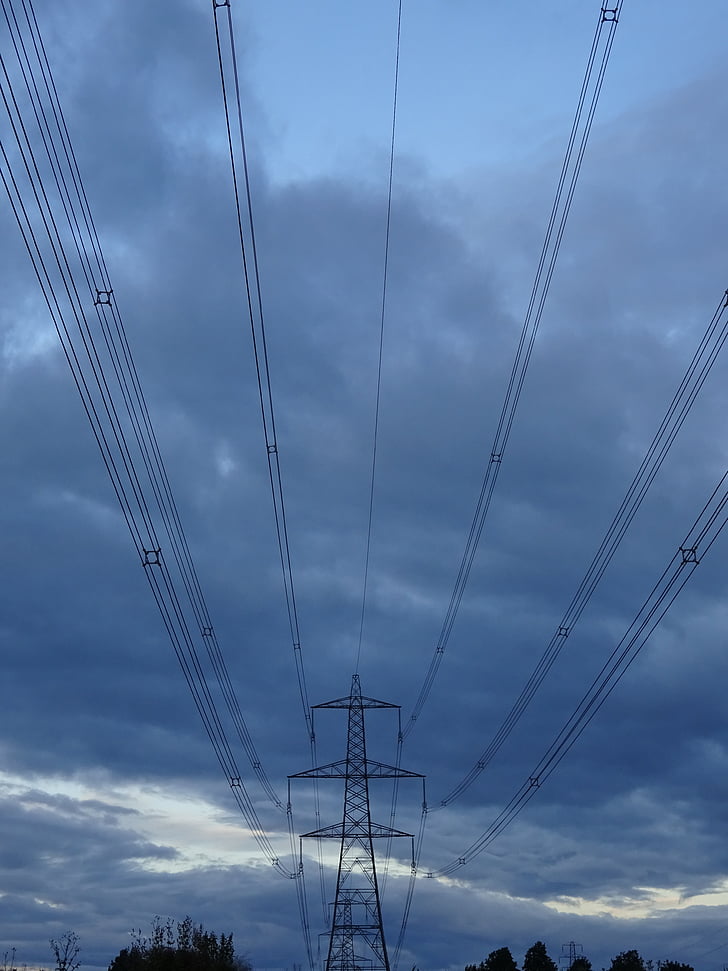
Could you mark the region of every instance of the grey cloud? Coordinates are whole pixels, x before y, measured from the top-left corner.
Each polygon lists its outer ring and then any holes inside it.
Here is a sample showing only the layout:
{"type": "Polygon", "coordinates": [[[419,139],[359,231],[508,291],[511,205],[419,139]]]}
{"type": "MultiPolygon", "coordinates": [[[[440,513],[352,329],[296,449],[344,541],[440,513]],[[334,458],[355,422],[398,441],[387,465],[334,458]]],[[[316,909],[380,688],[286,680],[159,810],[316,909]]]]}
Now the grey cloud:
{"type": "MultiPolygon", "coordinates": [[[[405,751],[405,765],[427,772],[431,799],[443,796],[478,755],[552,633],[629,479],[724,285],[723,155],[716,147],[726,112],[722,72],[595,130],[484,541],[434,694],[405,751]]],[[[249,340],[241,308],[235,238],[207,21],[190,5],[174,21],[135,3],[127,14],[104,8],[111,44],[68,66],[64,90],[114,279],[169,468],[231,672],[275,783],[306,767],[307,758],[282,600],[249,340]],[[187,132],[199,124],[206,135],[193,146],[187,132]],[[163,87],[163,68],[180,83],[163,87]]],[[[554,914],[543,899],[639,896],[648,881],[696,892],[714,887],[725,876],[722,615],[725,576],[720,547],[712,552],[673,612],[559,771],[508,833],[464,873],[465,886],[421,882],[407,946],[412,963],[456,967],[508,942],[520,954],[540,935],[556,954],[563,940],[580,938],[596,966],[633,942],[655,958],[715,925],[717,911],[668,912],[644,922],[554,914]]],[[[371,583],[362,671],[366,693],[411,705],[432,653],[482,474],[541,234],[556,150],[507,173],[491,170],[466,188],[435,184],[420,172],[395,192],[371,583]]],[[[116,780],[181,779],[228,811],[227,795],[144,587],[57,350],[6,364],[2,389],[3,619],[5,767],[30,773],[106,768],[116,780]]],[[[360,597],[380,291],[384,195],[362,176],[274,186],[256,153],[253,172],[280,441],[312,703],[340,695],[354,658],[360,597]]],[[[134,834],[134,821],[112,805],[53,801],[7,805],[2,926],[30,960],[47,960],[30,942],[72,925],[89,939],[90,962],[103,966],[129,930],[160,910],[230,929],[258,963],[301,961],[292,889],[260,870],[206,867],[194,874],[150,873],[133,861],[174,855],[134,834]],[[59,916],[47,904],[53,887],[64,889],[68,908],[59,916]]],[[[433,814],[425,857],[434,867],[456,855],[486,826],[530,770],[639,606],[724,464],[722,363],[563,657],[501,756],[451,813],[433,814]]],[[[3,277],[3,325],[11,328],[26,315],[34,282],[14,249],[3,277]]],[[[340,758],[342,720],[332,715],[321,745],[340,758]]],[[[394,740],[396,726],[372,727],[372,743],[394,740]]],[[[406,816],[417,817],[418,793],[405,796],[406,816]]],[[[326,793],[325,810],[336,814],[338,794],[326,793]]]]}

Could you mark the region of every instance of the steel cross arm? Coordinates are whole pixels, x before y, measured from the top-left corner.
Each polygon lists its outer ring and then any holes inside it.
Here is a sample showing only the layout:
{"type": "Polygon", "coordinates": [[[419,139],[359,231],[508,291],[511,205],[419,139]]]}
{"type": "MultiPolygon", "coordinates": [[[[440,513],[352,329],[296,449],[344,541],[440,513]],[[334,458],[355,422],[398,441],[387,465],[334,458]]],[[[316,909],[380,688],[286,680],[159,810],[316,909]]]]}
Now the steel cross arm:
{"type": "Polygon", "coordinates": [[[342,892],[342,896],[345,896],[347,904],[370,906],[376,904],[376,895],[372,889],[355,888],[357,889],[348,889],[342,892]]]}
{"type": "Polygon", "coordinates": [[[413,834],[398,830],[382,824],[371,822],[371,830],[367,829],[366,832],[353,823],[346,826],[340,822],[306,833],[301,834],[301,838],[311,837],[316,838],[368,838],[371,834],[371,838],[396,837],[407,837],[412,838],[413,834]]]}
{"type": "MultiPolygon", "coordinates": [[[[365,770],[356,774],[370,778],[424,778],[423,774],[406,770],[380,762],[368,760],[364,762],[365,770]]],[[[289,779],[300,778],[347,778],[350,773],[350,763],[345,759],[287,776],[289,779]],[[349,773],[346,772],[349,766],[349,773]]]]}
{"type": "MultiPolygon", "coordinates": [[[[366,696],[359,695],[356,702],[363,708],[376,708],[399,709],[402,706],[371,698],[366,696]]],[[[349,709],[351,705],[351,695],[326,702],[311,706],[315,709],[328,708],[338,708],[349,709]]]]}

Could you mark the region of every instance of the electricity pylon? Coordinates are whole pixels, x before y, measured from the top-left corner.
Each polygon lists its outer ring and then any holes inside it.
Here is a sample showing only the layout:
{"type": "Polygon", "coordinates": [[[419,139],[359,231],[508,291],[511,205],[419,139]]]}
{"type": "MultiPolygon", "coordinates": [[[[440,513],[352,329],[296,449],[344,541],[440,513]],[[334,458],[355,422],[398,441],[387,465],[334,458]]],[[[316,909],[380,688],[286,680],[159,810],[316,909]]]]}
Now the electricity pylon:
{"type": "Polygon", "coordinates": [[[577,943],[572,940],[567,944],[562,945],[562,953],[559,959],[560,963],[568,961],[568,968],[570,969],[573,965],[577,957],[581,956],[583,952],[582,945],[577,943]],[[568,956],[565,952],[568,946],[569,951],[568,956]]]}
{"type": "Polygon", "coordinates": [[[364,708],[399,708],[399,706],[362,696],[359,677],[356,673],[352,678],[351,695],[312,707],[348,709],[347,755],[345,759],[295,774],[288,778],[332,778],[346,781],[342,822],[306,833],[302,837],[340,840],[339,864],[326,971],[356,971],[362,967],[376,971],[390,971],[383,927],[373,842],[374,838],[409,837],[413,835],[371,821],[368,779],[422,778],[421,774],[367,759],[365,736],[364,708]],[[365,954],[356,950],[357,941],[367,949],[365,954]]]}

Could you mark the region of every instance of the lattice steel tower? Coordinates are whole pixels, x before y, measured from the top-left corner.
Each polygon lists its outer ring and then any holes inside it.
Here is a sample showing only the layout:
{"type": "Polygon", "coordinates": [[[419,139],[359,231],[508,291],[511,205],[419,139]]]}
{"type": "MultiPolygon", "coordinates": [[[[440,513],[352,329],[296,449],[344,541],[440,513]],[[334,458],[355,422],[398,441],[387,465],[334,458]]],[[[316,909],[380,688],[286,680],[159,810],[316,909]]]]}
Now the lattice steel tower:
{"type": "Polygon", "coordinates": [[[313,707],[348,709],[347,759],[294,774],[290,778],[332,778],[346,781],[342,822],[307,833],[303,837],[340,840],[340,856],[326,971],[358,971],[361,967],[371,971],[390,971],[383,927],[373,842],[375,838],[403,837],[412,835],[371,821],[368,779],[423,778],[419,774],[367,759],[365,736],[364,708],[399,708],[399,706],[362,696],[359,677],[356,673],[352,679],[350,695],[313,707]]]}

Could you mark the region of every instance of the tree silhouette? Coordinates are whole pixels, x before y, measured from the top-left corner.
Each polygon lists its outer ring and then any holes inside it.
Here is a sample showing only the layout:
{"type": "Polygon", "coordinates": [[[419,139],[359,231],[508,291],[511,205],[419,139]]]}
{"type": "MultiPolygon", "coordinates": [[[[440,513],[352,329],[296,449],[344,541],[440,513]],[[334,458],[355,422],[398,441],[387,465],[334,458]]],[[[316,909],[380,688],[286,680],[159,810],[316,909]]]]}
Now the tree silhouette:
{"type": "Polygon", "coordinates": [[[525,955],[523,965],[523,971],[558,971],[557,965],[548,954],[545,945],[542,941],[537,941],[528,949],[525,955]]]}
{"type": "Polygon", "coordinates": [[[170,918],[164,922],[158,917],[154,919],[150,938],[142,936],[141,931],[135,932],[131,947],[123,949],[110,964],[109,971],[250,971],[249,962],[235,956],[232,934],[218,936],[213,932],[205,931],[202,925],[195,925],[189,916],[175,925],[170,918]]]}
{"type": "Polygon", "coordinates": [[[79,936],[73,931],[67,931],[57,939],[50,939],[49,943],[55,960],[56,967],[56,971],[76,971],[81,963],[78,957],[80,950],[79,936]]]}
{"type": "Polygon", "coordinates": [[[569,969],[569,971],[592,971],[592,966],[591,961],[586,957],[581,955],[576,957],[569,969]]]}
{"type": "Polygon", "coordinates": [[[466,966],[465,971],[518,971],[517,965],[508,947],[503,947],[491,952],[486,959],[478,965],[473,964],[466,966]]]}
{"type": "Polygon", "coordinates": [[[0,971],[17,971],[16,964],[15,965],[16,948],[12,947],[10,951],[5,951],[2,963],[0,966],[0,971]]]}
{"type": "Polygon", "coordinates": [[[612,959],[609,971],[647,971],[645,962],[636,949],[632,949],[620,953],[612,959]]]}

